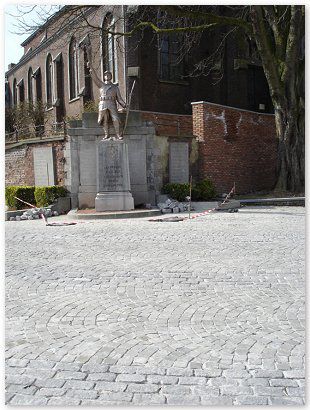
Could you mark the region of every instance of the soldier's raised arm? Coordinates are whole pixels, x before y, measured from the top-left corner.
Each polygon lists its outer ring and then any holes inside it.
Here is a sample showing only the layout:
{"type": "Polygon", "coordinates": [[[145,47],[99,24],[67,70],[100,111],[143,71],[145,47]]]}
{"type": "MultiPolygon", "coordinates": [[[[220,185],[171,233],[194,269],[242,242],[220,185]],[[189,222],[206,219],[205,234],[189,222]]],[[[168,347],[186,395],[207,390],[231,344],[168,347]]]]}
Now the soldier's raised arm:
{"type": "Polygon", "coordinates": [[[92,62],[91,47],[89,46],[85,46],[88,58],[88,60],[87,64],[90,69],[89,69],[91,76],[98,88],[101,88],[104,83],[98,76],[95,70],[94,69],[92,62]]]}

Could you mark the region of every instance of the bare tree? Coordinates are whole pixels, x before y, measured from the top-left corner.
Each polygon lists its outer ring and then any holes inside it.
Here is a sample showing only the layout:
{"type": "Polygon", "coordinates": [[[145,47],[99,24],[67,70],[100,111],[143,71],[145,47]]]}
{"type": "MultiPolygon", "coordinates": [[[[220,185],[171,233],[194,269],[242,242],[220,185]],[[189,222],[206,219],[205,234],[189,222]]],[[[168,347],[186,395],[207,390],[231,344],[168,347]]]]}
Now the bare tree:
{"type": "MultiPolygon", "coordinates": [[[[214,61],[220,61],[224,49],[223,45],[228,35],[241,33],[254,43],[263,67],[275,111],[276,130],[278,141],[278,177],[276,188],[298,192],[304,191],[304,175],[305,171],[304,148],[304,67],[305,7],[301,5],[279,5],[219,6],[188,5],[184,6],[170,5],[160,5],[156,6],[127,6],[126,26],[125,30],[106,30],[117,38],[135,36],[143,36],[144,29],[151,30],[155,36],[164,35],[182,35],[182,49],[183,55],[194,46],[198,44],[203,33],[219,29],[223,30],[223,37],[212,55],[202,59],[196,65],[192,71],[192,75],[205,75],[214,70],[214,61]]],[[[79,27],[87,27],[90,32],[96,33],[103,28],[92,24],[92,19],[88,18],[88,6],[78,6],[65,6],[70,16],[67,22],[75,23],[77,18],[81,23],[79,27]]],[[[223,73],[219,65],[218,74],[220,79],[223,73]]]]}

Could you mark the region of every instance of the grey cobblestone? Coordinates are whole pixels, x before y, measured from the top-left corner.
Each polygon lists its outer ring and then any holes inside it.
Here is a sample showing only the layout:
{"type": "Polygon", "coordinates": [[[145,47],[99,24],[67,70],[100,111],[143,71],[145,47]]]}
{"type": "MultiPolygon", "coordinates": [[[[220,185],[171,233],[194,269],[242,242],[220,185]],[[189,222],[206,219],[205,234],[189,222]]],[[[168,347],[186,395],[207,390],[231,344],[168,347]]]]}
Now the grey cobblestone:
{"type": "Polygon", "coordinates": [[[47,404],[47,399],[43,397],[36,397],[29,395],[16,394],[10,401],[10,405],[17,405],[36,406],[43,406],[47,404]]]}
{"type": "Polygon", "coordinates": [[[114,373],[92,373],[88,375],[86,380],[89,381],[114,381],[116,378],[116,374],[114,373]]]}
{"type": "Polygon", "coordinates": [[[137,374],[119,374],[116,379],[117,382],[125,382],[130,383],[134,382],[137,383],[141,383],[146,381],[146,376],[137,374]]]}
{"type": "Polygon", "coordinates": [[[58,370],[63,370],[68,371],[77,372],[80,370],[81,366],[80,364],[76,363],[58,362],[53,369],[58,370]]]}
{"type": "Polygon", "coordinates": [[[283,379],[270,379],[269,382],[270,386],[275,387],[298,387],[298,384],[296,380],[291,379],[287,379],[281,378],[283,379]]]}
{"type": "Polygon", "coordinates": [[[177,384],[178,380],[178,377],[174,376],[167,376],[153,375],[149,375],[147,376],[147,380],[149,383],[158,384],[173,385],[177,384]]]}
{"type": "Polygon", "coordinates": [[[126,392],[135,393],[157,393],[159,390],[160,388],[161,387],[155,384],[128,384],[128,386],[126,390],[126,392]]]}
{"type": "Polygon", "coordinates": [[[145,393],[141,394],[136,392],[133,396],[132,404],[135,405],[148,405],[146,406],[153,405],[158,405],[165,404],[166,400],[165,396],[158,394],[155,393],[151,394],[145,393]]]}
{"type": "Polygon", "coordinates": [[[256,396],[245,396],[241,397],[239,396],[235,398],[234,404],[241,405],[253,406],[260,405],[268,405],[268,398],[264,397],[256,396]]]}
{"type": "Polygon", "coordinates": [[[107,391],[122,392],[126,389],[127,385],[128,384],[117,382],[97,382],[95,388],[99,390],[100,391],[107,391]]]}
{"type": "Polygon", "coordinates": [[[270,387],[260,386],[256,386],[254,389],[254,390],[257,395],[268,396],[275,396],[273,397],[280,396],[284,396],[284,389],[281,387],[270,387]]]}
{"type": "Polygon", "coordinates": [[[269,403],[268,404],[279,406],[293,405],[293,406],[305,404],[302,398],[296,397],[273,397],[269,399],[269,403]]]}
{"type": "Polygon", "coordinates": [[[52,378],[54,379],[36,379],[33,384],[38,387],[53,388],[58,388],[63,387],[64,383],[65,385],[65,380],[63,379],[56,379],[52,378]]]}
{"type": "Polygon", "coordinates": [[[207,397],[201,396],[201,405],[208,406],[232,406],[233,404],[233,398],[231,397],[222,396],[220,397],[213,397],[205,396],[207,397]]]}
{"type": "Polygon", "coordinates": [[[35,381],[35,377],[22,375],[12,375],[10,374],[6,376],[6,383],[25,385],[30,385],[35,381]]]}
{"type": "Polygon", "coordinates": [[[167,404],[170,405],[186,406],[191,405],[199,405],[200,403],[200,397],[194,396],[188,396],[182,395],[180,396],[168,395],[166,396],[167,404]]]}
{"type": "Polygon", "coordinates": [[[304,378],[305,376],[305,371],[303,370],[292,370],[288,371],[284,371],[283,373],[285,378],[290,378],[295,379],[304,378]]]}
{"type": "Polygon", "coordinates": [[[267,403],[302,404],[304,382],[304,324],[304,207],[252,208],[248,207],[235,214],[216,213],[176,224],[152,224],[146,219],[136,220],[132,219],[78,222],[75,226],[52,229],[35,220],[22,224],[15,222],[6,222],[6,348],[8,389],[18,389],[14,396],[7,392],[9,399],[24,405],[32,400],[47,404],[141,404],[183,404],[188,401],[204,405],[238,405],[249,401],[254,404],[267,403]],[[53,394],[48,397],[39,397],[37,387],[53,394]],[[57,398],[56,393],[68,388],[64,395],[57,398]],[[21,236],[26,246],[21,246],[21,236]]]}
{"type": "Polygon", "coordinates": [[[87,378],[87,373],[80,372],[66,371],[58,371],[55,376],[56,379],[75,380],[85,380],[86,376],[87,378]]]}
{"type": "Polygon", "coordinates": [[[189,386],[172,385],[168,386],[163,386],[161,390],[161,391],[164,394],[177,395],[187,395],[191,394],[191,390],[189,386]]]}
{"type": "Polygon", "coordinates": [[[88,390],[93,388],[95,384],[96,383],[92,381],[76,380],[69,380],[65,382],[64,386],[65,388],[82,389],[88,390]]]}
{"type": "Polygon", "coordinates": [[[253,390],[251,387],[243,386],[222,386],[224,387],[220,387],[220,390],[221,394],[230,396],[241,395],[249,395],[253,394],[253,390]]]}
{"type": "MultiPolygon", "coordinates": [[[[102,365],[91,363],[84,363],[81,369],[82,372],[100,373],[104,373],[108,371],[109,367],[108,365],[102,365]]],[[[113,372],[113,370],[109,370],[112,372],[113,372]]]]}
{"type": "Polygon", "coordinates": [[[98,397],[98,393],[96,391],[92,390],[85,390],[73,389],[69,389],[66,393],[66,398],[73,397],[71,398],[78,399],[95,399],[98,397]]]}
{"type": "Polygon", "coordinates": [[[11,384],[5,388],[8,393],[17,393],[26,394],[30,394],[30,395],[35,393],[37,389],[38,388],[32,385],[30,386],[26,386],[19,384],[11,384]]]}
{"type": "Polygon", "coordinates": [[[48,400],[47,405],[54,406],[76,406],[80,405],[81,401],[80,399],[71,397],[53,397],[48,400]]]}
{"type": "Polygon", "coordinates": [[[65,388],[42,388],[37,391],[36,396],[54,397],[61,396],[65,393],[67,389],[65,388]]]}
{"type": "Polygon", "coordinates": [[[207,378],[203,377],[197,377],[194,376],[190,377],[179,377],[179,384],[182,385],[193,385],[206,384],[207,382],[207,378]]]}

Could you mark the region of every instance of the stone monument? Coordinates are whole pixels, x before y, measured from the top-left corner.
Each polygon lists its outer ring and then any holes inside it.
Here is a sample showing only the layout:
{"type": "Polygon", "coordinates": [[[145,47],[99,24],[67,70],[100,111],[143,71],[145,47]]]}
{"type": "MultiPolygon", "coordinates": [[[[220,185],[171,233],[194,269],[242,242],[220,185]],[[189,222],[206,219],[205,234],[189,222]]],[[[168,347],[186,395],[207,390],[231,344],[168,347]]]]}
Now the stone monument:
{"type": "Polygon", "coordinates": [[[127,144],[123,140],[119,141],[107,140],[102,140],[98,142],[97,151],[97,195],[95,199],[95,208],[97,212],[104,211],[134,210],[134,200],[131,193],[128,156],[128,149],[127,144]]]}

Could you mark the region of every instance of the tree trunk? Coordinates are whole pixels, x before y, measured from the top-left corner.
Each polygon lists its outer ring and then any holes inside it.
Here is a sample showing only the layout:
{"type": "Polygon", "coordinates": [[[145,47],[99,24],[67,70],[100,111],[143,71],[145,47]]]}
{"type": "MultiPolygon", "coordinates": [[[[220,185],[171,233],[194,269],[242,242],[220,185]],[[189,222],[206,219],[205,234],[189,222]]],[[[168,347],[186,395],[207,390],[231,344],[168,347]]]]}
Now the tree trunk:
{"type": "Polygon", "coordinates": [[[278,108],[275,112],[276,126],[277,130],[278,144],[277,182],[275,188],[281,190],[290,191],[298,193],[302,193],[304,191],[305,177],[305,166],[304,135],[304,111],[298,112],[294,109],[285,110],[285,109],[278,108]]]}

